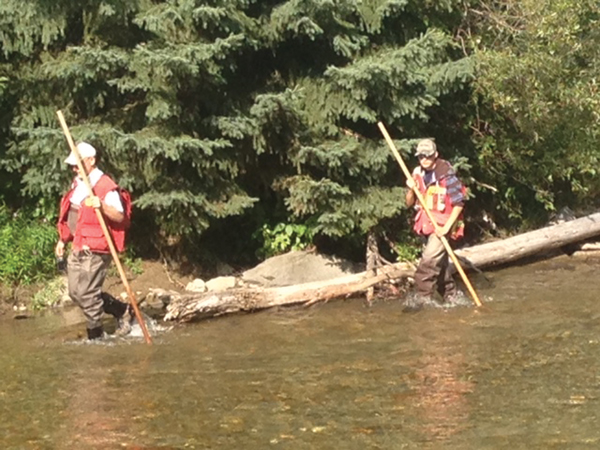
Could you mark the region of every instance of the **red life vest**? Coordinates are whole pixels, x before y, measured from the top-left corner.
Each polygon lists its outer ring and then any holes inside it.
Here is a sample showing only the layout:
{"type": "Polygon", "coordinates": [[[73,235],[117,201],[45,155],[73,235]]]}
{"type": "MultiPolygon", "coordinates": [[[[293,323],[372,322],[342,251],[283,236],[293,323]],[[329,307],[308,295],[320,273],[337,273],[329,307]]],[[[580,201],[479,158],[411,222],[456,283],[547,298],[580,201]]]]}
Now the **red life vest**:
{"type": "MultiPolygon", "coordinates": [[[[446,178],[442,177],[434,183],[426,187],[424,177],[425,171],[419,165],[413,172],[413,177],[415,180],[418,188],[424,199],[426,207],[431,213],[434,219],[439,226],[444,226],[450,217],[453,207],[446,188],[446,178]]],[[[415,217],[414,231],[418,234],[427,236],[433,234],[435,230],[425,211],[419,205],[417,213],[415,217]]],[[[457,219],[450,234],[450,238],[455,240],[464,236],[464,228],[463,213],[457,219]]],[[[466,190],[463,185],[463,194],[466,194],[466,190]]]]}
{"type": "MultiPolygon", "coordinates": [[[[89,247],[90,251],[97,253],[109,253],[110,249],[93,207],[87,206],[83,201],[78,210],[76,226],[74,232],[69,228],[68,220],[69,212],[72,206],[70,201],[76,186],[74,181],[70,189],[61,200],[59,216],[57,225],[60,239],[65,243],[73,240],[73,251],[79,251],[85,246],[89,247]]],[[[127,210],[128,206],[124,204],[125,220],[120,223],[114,222],[105,217],[105,221],[117,251],[122,252],[125,248],[125,235],[129,222],[127,210]]],[[[114,190],[120,191],[118,185],[107,175],[103,174],[93,188],[94,193],[102,202],[108,193],[114,190]]]]}

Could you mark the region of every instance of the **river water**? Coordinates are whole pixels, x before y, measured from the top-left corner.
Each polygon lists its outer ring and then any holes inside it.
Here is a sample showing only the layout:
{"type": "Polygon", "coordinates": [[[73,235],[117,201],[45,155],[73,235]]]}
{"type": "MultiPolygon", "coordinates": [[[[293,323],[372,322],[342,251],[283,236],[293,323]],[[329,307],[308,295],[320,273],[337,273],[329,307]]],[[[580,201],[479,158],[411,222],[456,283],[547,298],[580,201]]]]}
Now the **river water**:
{"type": "Polygon", "coordinates": [[[380,301],[368,309],[360,299],[333,302],[309,308],[285,309],[228,317],[180,326],[154,336],[154,345],[148,347],[141,339],[111,340],[104,344],[84,344],[76,335],[85,325],[72,319],[79,311],[46,313],[22,321],[0,316],[0,449],[467,449],[600,449],[600,311],[597,277],[600,270],[600,259],[560,258],[488,273],[490,283],[480,276],[472,278],[485,305],[481,308],[428,309],[415,313],[403,313],[400,301],[380,301]]]}

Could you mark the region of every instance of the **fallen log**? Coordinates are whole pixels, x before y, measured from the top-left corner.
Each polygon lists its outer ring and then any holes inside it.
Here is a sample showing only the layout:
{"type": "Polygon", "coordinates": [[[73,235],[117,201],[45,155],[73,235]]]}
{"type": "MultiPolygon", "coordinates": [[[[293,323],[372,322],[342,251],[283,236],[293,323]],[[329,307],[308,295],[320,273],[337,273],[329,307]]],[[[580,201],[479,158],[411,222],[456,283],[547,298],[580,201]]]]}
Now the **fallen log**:
{"type": "Polygon", "coordinates": [[[167,312],[164,318],[165,321],[175,320],[185,322],[239,312],[247,312],[279,306],[288,306],[302,304],[309,305],[322,301],[355,295],[387,280],[395,280],[405,278],[414,274],[414,266],[406,263],[397,263],[380,268],[376,275],[369,275],[370,271],[359,273],[324,281],[312,282],[289,286],[264,288],[257,286],[247,286],[219,292],[213,292],[186,294],[172,297],[170,302],[167,306],[167,312]]]}
{"type": "Polygon", "coordinates": [[[580,218],[550,226],[501,240],[486,243],[471,247],[459,249],[455,252],[460,260],[466,260],[465,269],[469,269],[471,265],[477,268],[486,268],[511,262],[546,251],[554,250],[567,245],[582,241],[600,235],[600,212],[580,218]]]}
{"type": "MultiPolygon", "coordinates": [[[[378,268],[376,274],[371,270],[330,280],[306,283],[282,287],[272,287],[246,286],[219,292],[193,293],[178,295],[171,295],[164,320],[173,320],[185,322],[239,312],[247,312],[279,306],[287,306],[301,304],[310,305],[314,303],[358,294],[387,280],[397,280],[414,276],[414,267],[406,263],[398,263],[378,268]]],[[[507,263],[600,235],[600,212],[588,216],[526,233],[502,240],[490,242],[455,251],[458,257],[468,263],[463,266],[466,271],[472,268],[484,268],[507,263]]]]}

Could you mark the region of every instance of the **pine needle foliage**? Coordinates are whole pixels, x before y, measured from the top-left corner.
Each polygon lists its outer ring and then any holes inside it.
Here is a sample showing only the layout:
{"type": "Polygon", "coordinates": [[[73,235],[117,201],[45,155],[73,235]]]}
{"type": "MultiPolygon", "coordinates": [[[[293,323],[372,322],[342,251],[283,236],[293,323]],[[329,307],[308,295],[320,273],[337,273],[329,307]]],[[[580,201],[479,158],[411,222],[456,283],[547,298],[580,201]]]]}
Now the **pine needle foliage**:
{"type": "MultiPolygon", "coordinates": [[[[305,0],[273,1],[243,0],[89,1],[7,0],[0,5],[1,66],[8,79],[10,121],[4,130],[6,141],[0,162],[2,169],[20,177],[22,197],[16,207],[27,204],[46,205],[66,188],[70,174],[62,162],[68,152],[55,113],[61,108],[76,140],[87,140],[102,152],[101,166],[134,194],[136,208],[144,211],[144,229],[157,235],[185,237],[178,242],[195,242],[211,229],[218,229],[231,218],[246,216],[253,222],[316,223],[314,232],[336,237],[360,236],[383,221],[402,214],[403,181],[396,163],[376,130],[376,122],[382,120],[399,139],[398,146],[407,154],[416,138],[432,135],[427,131],[432,119],[440,138],[455,134],[463,127],[450,104],[455,93],[465,90],[473,74],[472,62],[459,51],[452,34],[460,23],[461,1],[371,0],[305,0]]],[[[241,240],[261,227],[240,231],[241,240]]]]}

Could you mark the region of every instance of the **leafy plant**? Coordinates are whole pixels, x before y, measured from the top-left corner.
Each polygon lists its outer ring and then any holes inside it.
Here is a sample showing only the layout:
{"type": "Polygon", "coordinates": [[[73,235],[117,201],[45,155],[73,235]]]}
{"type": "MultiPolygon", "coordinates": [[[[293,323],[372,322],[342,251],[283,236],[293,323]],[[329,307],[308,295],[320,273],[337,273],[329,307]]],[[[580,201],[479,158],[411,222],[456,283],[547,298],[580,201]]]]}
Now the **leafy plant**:
{"type": "Polygon", "coordinates": [[[38,221],[25,218],[19,214],[13,213],[4,205],[0,205],[0,253],[2,257],[0,261],[0,282],[13,285],[22,284],[28,284],[46,279],[55,272],[55,262],[53,256],[53,252],[57,237],[55,226],[45,221],[38,221]]]}
{"type": "Polygon", "coordinates": [[[4,77],[5,76],[0,76],[0,94],[2,94],[5,89],[7,82],[8,82],[8,78],[4,77]]]}
{"type": "MultiPolygon", "coordinates": [[[[137,256],[135,250],[131,247],[127,247],[124,253],[120,254],[119,258],[124,270],[128,270],[135,275],[139,275],[143,273],[142,260],[141,258],[137,256]]],[[[113,261],[110,265],[108,269],[108,276],[117,276],[118,278],[119,274],[116,266],[113,261]]]]}
{"type": "Polygon", "coordinates": [[[600,100],[597,77],[600,60],[598,2],[593,0],[512,0],[504,2],[481,2],[472,18],[470,35],[474,36],[474,57],[478,73],[474,84],[478,113],[474,126],[474,140],[479,149],[476,163],[483,179],[496,188],[496,208],[509,218],[524,222],[539,217],[543,222],[552,211],[564,206],[584,208],[594,202],[600,192],[600,183],[596,173],[600,158],[597,148],[600,126],[598,111],[600,100]]]}
{"type": "Polygon", "coordinates": [[[266,224],[258,231],[263,241],[263,245],[259,252],[260,256],[265,257],[269,257],[289,251],[303,250],[313,243],[314,232],[314,228],[304,224],[279,223],[272,228],[266,224]]]}
{"type": "Polygon", "coordinates": [[[31,304],[32,309],[37,310],[44,309],[44,308],[57,306],[60,301],[65,290],[65,283],[62,277],[56,277],[45,285],[38,291],[33,296],[31,304]]]}
{"type": "Polygon", "coordinates": [[[132,250],[128,250],[122,259],[123,265],[129,269],[133,274],[137,275],[141,275],[144,271],[142,265],[142,259],[136,256],[132,250]]]}
{"type": "Polygon", "coordinates": [[[421,253],[422,243],[419,237],[410,230],[402,230],[397,237],[399,241],[394,243],[393,250],[397,255],[397,260],[400,261],[414,262],[418,259],[421,253]]]}

